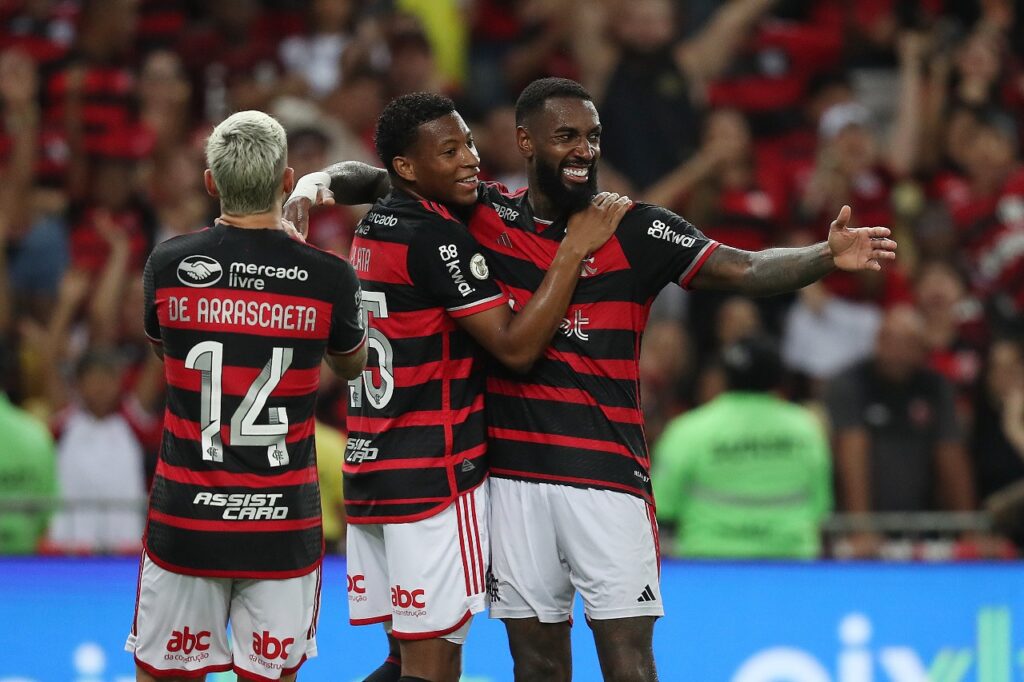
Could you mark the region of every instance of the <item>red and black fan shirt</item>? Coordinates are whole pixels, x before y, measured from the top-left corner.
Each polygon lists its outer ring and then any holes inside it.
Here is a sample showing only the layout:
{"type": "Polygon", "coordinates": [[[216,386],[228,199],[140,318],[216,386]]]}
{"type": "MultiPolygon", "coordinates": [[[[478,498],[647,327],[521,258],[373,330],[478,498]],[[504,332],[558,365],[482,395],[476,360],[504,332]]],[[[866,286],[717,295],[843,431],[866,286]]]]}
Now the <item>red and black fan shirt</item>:
{"type": "Polygon", "coordinates": [[[145,332],[163,348],[167,395],[162,443],[150,499],[145,545],[153,561],[169,570],[187,574],[241,578],[282,578],[306,574],[318,565],[323,553],[320,503],[314,444],[314,406],[324,353],[346,354],[358,351],[366,339],[359,308],[360,286],[352,267],[339,258],[292,239],[280,230],[240,229],[219,224],[209,229],[171,239],[155,247],[145,267],[145,332]]]}
{"type": "Polygon", "coordinates": [[[488,261],[464,225],[440,204],[419,200],[397,189],[374,206],[357,227],[349,259],[362,283],[364,312],[368,317],[368,363],[362,378],[350,383],[348,421],[349,436],[343,472],[346,509],[350,523],[407,523],[431,516],[447,508],[459,494],[480,485],[487,474],[483,382],[476,341],[456,324],[456,319],[507,304],[507,298],[489,275],[488,261]]]}
{"type": "MultiPolygon", "coordinates": [[[[581,265],[580,279],[560,330],[530,373],[523,376],[496,366],[487,378],[490,471],[493,476],[627,492],[651,501],[650,466],[640,403],[639,376],[640,342],[655,295],[671,281],[686,287],[718,245],[672,211],[647,204],[636,204],[624,217],[613,237],[581,265]]],[[[534,219],[525,191],[509,194],[498,184],[485,183],[480,185],[480,198],[470,221],[471,233],[486,250],[491,269],[518,311],[527,303],[540,284],[565,234],[565,220],[546,225],[534,219]]]]}

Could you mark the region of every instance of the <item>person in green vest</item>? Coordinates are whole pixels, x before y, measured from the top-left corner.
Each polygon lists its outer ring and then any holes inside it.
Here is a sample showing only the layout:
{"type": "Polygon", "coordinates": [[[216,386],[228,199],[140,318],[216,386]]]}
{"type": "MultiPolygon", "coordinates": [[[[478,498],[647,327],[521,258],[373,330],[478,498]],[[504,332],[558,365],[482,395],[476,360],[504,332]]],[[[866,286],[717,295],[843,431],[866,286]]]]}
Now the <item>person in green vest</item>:
{"type": "Polygon", "coordinates": [[[31,554],[35,552],[44,533],[57,496],[57,483],[55,467],[55,448],[50,434],[43,423],[12,403],[7,394],[6,378],[12,373],[7,369],[12,357],[10,350],[0,343],[0,555],[31,554]]]}
{"type": "Polygon", "coordinates": [[[820,553],[820,524],[832,507],[830,452],[826,435],[818,419],[807,409],[784,400],[775,393],[785,373],[777,347],[769,337],[749,336],[725,348],[721,360],[729,388],[712,401],[671,421],[654,450],[652,478],[658,517],[663,526],[677,529],[673,555],[696,558],[816,558],[820,553]]]}

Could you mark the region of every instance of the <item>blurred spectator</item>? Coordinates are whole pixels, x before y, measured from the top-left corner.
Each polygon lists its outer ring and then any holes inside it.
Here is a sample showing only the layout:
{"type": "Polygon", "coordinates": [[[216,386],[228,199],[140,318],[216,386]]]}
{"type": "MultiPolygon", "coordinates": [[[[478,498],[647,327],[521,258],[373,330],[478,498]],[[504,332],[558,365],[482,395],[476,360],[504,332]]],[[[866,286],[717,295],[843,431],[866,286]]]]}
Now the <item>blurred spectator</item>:
{"type": "Polygon", "coordinates": [[[602,139],[602,157],[641,190],[649,187],[693,153],[698,145],[700,103],[704,101],[706,84],[725,70],[756,22],[770,9],[774,0],[739,0],[722,5],[700,32],[681,42],[677,40],[674,7],[670,0],[634,0],[618,3],[593,2],[577,3],[578,16],[571,32],[575,57],[581,71],[581,79],[598,104],[604,128],[602,139]]]}
{"type": "Polygon", "coordinates": [[[334,554],[344,554],[346,534],[346,520],[343,494],[342,471],[344,463],[346,440],[344,433],[317,420],[315,427],[316,461],[320,490],[323,532],[326,552],[334,554]]]}
{"type": "Polygon", "coordinates": [[[121,398],[121,375],[123,368],[121,358],[110,351],[92,350],[83,356],[75,369],[75,385],[78,401],[58,416],[55,429],[58,441],[57,469],[61,495],[61,510],[53,520],[48,539],[49,550],[61,552],[137,552],[141,547],[146,491],[143,449],[139,433],[153,428],[152,419],[142,411],[131,397],[121,398]]]}
{"type": "Polygon", "coordinates": [[[342,80],[342,56],[353,39],[353,31],[355,24],[356,4],[350,0],[311,0],[306,13],[306,30],[304,34],[289,36],[282,41],[279,49],[280,59],[289,71],[302,77],[309,89],[311,95],[318,99],[333,91],[342,80]]]}
{"type": "Polygon", "coordinates": [[[980,499],[988,498],[1024,478],[1024,349],[1019,342],[1005,339],[995,341],[988,350],[985,370],[975,405],[975,416],[971,442],[977,492],[980,499]]]}
{"type": "MultiPolygon", "coordinates": [[[[900,305],[887,312],[879,330],[874,357],[849,369],[831,381],[825,398],[833,429],[839,497],[843,511],[855,513],[944,509],[966,511],[974,509],[975,499],[969,461],[957,421],[952,387],[942,376],[927,368],[927,351],[924,321],[916,309],[900,305]]],[[[870,556],[877,552],[880,538],[867,529],[851,538],[854,556],[870,556]]]]}
{"type": "Polygon", "coordinates": [[[397,26],[388,37],[390,60],[387,72],[388,94],[391,98],[415,92],[444,92],[446,88],[445,80],[437,68],[431,44],[420,26],[414,24],[406,26],[397,26]]]}
{"type": "MultiPolygon", "coordinates": [[[[472,5],[462,0],[396,0],[395,4],[398,10],[416,17],[431,46],[431,52],[435,57],[442,84],[445,91],[459,91],[465,82],[467,68],[469,27],[468,28],[467,5],[472,5]]],[[[546,0],[545,4],[557,4],[558,1],[546,0]]]]}
{"type": "Polygon", "coordinates": [[[938,190],[952,217],[956,252],[965,261],[970,277],[973,292],[983,300],[988,300],[997,329],[1020,327],[1019,316],[1024,310],[1024,172],[1019,161],[1017,129],[1011,119],[1001,112],[987,112],[976,121],[963,158],[965,173],[963,177],[946,177],[938,190]]]}
{"type": "Polygon", "coordinates": [[[483,171],[489,179],[499,182],[514,191],[527,185],[523,160],[515,143],[515,133],[516,129],[514,111],[511,106],[503,105],[489,111],[481,125],[472,126],[477,145],[483,171]]]}
{"type": "Polygon", "coordinates": [[[44,425],[34,417],[10,402],[6,384],[10,376],[9,361],[14,357],[9,348],[0,341],[0,441],[4,444],[0,451],[0,555],[35,553],[45,533],[50,515],[57,497],[54,443],[44,425]]]}
{"type": "Polygon", "coordinates": [[[509,3],[498,0],[479,0],[473,3],[471,11],[472,35],[469,80],[466,97],[476,108],[484,111],[513,101],[520,90],[535,78],[546,76],[579,77],[571,50],[570,33],[574,30],[595,38],[593,28],[575,23],[573,3],[566,0],[515,0],[509,3]]]}
{"type": "Polygon", "coordinates": [[[968,296],[964,280],[951,264],[941,261],[931,261],[919,265],[915,283],[915,299],[924,321],[929,367],[944,376],[956,391],[957,409],[961,424],[970,425],[975,386],[979,376],[987,331],[981,305],[976,299],[968,296]]]}
{"type": "Polygon", "coordinates": [[[650,321],[643,336],[639,367],[640,377],[641,404],[643,408],[645,433],[650,442],[656,442],[668,421],[680,413],[685,405],[684,391],[692,380],[694,354],[690,339],[680,323],[670,319],[650,321]]]}
{"type": "Polygon", "coordinates": [[[811,393],[816,396],[820,395],[817,385],[852,365],[868,357],[873,351],[882,314],[878,307],[870,303],[851,301],[830,294],[823,283],[819,282],[800,290],[786,317],[783,334],[783,355],[787,367],[812,381],[811,393]]]}
{"type": "Polygon", "coordinates": [[[783,369],[775,343],[766,337],[758,336],[742,338],[724,349],[721,362],[727,377],[727,391],[707,404],[671,422],[655,449],[652,477],[660,522],[679,529],[674,555],[692,557],[761,557],[810,559],[820,555],[819,527],[831,508],[831,470],[827,438],[813,414],[772,394],[781,384],[783,369]]]}

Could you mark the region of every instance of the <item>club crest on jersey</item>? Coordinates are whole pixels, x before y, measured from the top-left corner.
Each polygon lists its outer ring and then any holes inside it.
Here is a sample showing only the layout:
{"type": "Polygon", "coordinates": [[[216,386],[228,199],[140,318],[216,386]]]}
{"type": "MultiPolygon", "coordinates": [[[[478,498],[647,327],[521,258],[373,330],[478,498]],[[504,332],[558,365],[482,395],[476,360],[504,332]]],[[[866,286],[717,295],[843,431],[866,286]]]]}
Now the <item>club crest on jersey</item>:
{"type": "Polygon", "coordinates": [[[177,276],[180,282],[190,287],[202,288],[211,286],[219,281],[223,274],[223,268],[217,260],[204,255],[194,255],[183,258],[177,269],[177,276]]]}
{"type": "Polygon", "coordinates": [[[481,280],[487,279],[489,275],[489,269],[483,254],[478,253],[473,255],[470,261],[470,270],[474,277],[481,280]]]}
{"type": "Polygon", "coordinates": [[[595,256],[591,255],[582,261],[580,271],[580,277],[584,278],[593,276],[597,274],[597,268],[595,264],[595,256]]]}

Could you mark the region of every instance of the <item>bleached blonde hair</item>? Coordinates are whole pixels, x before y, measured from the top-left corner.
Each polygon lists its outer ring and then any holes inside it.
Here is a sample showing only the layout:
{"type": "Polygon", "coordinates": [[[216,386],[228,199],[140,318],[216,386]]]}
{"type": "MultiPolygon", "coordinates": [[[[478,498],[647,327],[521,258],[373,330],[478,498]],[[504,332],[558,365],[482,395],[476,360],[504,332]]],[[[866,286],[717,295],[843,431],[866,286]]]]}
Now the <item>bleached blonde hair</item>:
{"type": "Polygon", "coordinates": [[[235,215],[248,215],[268,212],[280,197],[282,178],[287,161],[287,143],[285,130],[274,118],[262,112],[252,110],[234,113],[215,127],[206,144],[206,159],[218,191],[223,212],[235,215]]]}

